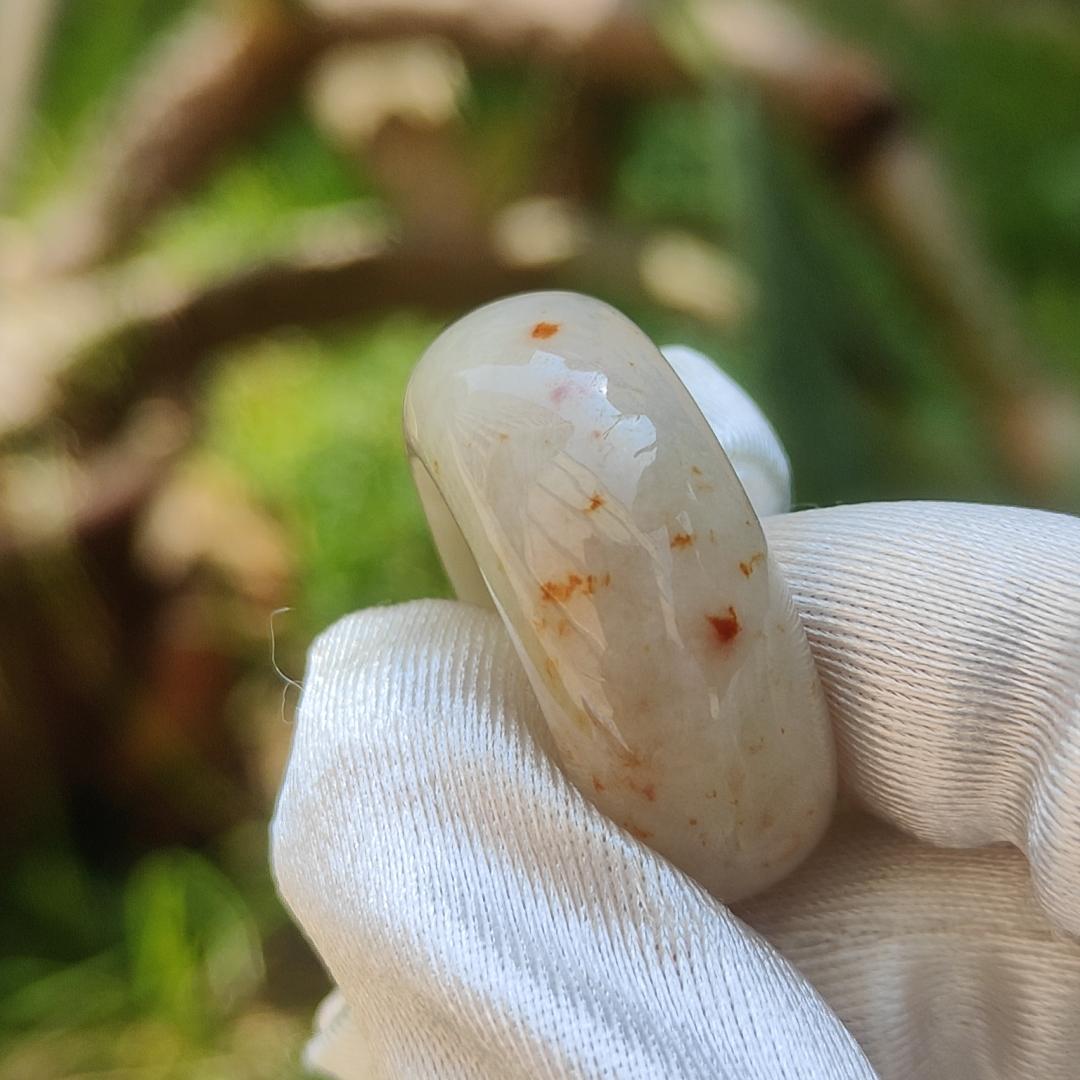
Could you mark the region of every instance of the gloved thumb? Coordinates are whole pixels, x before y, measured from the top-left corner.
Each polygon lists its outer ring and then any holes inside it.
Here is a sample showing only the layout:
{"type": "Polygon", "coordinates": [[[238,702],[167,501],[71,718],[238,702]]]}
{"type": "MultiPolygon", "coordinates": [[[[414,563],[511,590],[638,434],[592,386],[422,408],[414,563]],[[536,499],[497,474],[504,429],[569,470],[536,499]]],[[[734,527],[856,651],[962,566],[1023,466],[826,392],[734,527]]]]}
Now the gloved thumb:
{"type": "MultiPolygon", "coordinates": [[[[428,601],[352,615],[327,631],[312,648],[291,760],[273,824],[273,864],[280,891],[341,989],[352,1021],[341,1029],[365,1034],[368,1071],[336,1074],[453,1077],[619,1076],[776,1078],[871,1077],[873,1072],[852,1038],[808,983],[770,946],[681,873],[599,814],[566,780],[545,754],[546,730],[528,682],[497,616],[461,604],[428,601]]],[[[342,1048],[326,1034],[315,1051],[328,1067],[342,1048]]]]}

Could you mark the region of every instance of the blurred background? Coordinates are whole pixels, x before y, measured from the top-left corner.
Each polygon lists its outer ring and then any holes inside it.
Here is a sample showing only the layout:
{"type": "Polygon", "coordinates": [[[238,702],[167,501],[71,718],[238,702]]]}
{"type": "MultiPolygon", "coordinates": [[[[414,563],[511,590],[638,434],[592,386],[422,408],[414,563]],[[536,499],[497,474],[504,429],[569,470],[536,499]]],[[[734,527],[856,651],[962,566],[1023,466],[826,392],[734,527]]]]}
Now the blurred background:
{"type": "Polygon", "coordinates": [[[399,431],[400,401],[410,367],[444,322],[491,297],[535,287],[573,287],[615,302],[656,338],[702,348],[758,396],[793,457],[798,506],[893,498],[981,499],[1080,511],[1080,14],[1069,0],[703,0],[669,4],[602,0],[0,0],[0,1076],[7,1077],[300,1077],[299,1050],[327,980],[275,898],[267,863],[267,825],[289,746],[296,687],[312,635],[352,608],[448,592],[407,475],[399,431]]]}

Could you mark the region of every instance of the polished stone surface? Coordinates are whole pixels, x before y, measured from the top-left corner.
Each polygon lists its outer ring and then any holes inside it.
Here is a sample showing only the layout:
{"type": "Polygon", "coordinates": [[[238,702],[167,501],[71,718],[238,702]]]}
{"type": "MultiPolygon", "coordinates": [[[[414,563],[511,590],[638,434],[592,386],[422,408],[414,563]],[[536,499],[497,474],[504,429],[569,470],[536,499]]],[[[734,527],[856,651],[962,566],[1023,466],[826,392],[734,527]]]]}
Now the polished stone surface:
{"type": "MultiPolygon", "coordinates": [[[[758,517],[712,428],[667,361],[640,329],[609,305],[573,293],[549,292],[512,297],[479,309],[445,330],[417,365],[406,396],[405,429],[417,484],[451,579],[462,599],[496,606],[506,623],[547,719],[562,766],[578,788],[605,813],[725,900],[741,898],[784,876],[808,853],[827,825],[835,794],[834,750],[823,698],[804,634],[766,545],[758,517]]],[[[766,454],[761,474],[754,444],[740,449],[759,508],[780,509],[787,496],[786,463],[766,454]]],[[[709,390],[707,370],[698,368],[692,384],[699,398],[712,396],[714,414],[725,394],[709,390]]]]}

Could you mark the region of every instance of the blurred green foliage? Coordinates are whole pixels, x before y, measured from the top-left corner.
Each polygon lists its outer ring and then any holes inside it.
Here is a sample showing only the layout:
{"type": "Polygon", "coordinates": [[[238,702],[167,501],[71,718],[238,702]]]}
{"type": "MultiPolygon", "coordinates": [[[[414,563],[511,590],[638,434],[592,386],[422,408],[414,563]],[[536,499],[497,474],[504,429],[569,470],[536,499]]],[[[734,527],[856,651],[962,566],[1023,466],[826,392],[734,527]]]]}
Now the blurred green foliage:
{"type": "Polygon", "coordinates": [[[162,258],[173,271],[197,283],[271,255],[295,237],[305,222],[304,211],[352,205],[366,197],[364,207],[374,220],[379,214],[370,189],[361,175],[320,137],[298,105],[291,107],[239,153],[232,154],[207,180],[197,197],[180,204],[147,230],[140,247],[162,258]]]}
{"type": "Polygon", "coordinates": [[[59,4],[46,58],[46,70],[40,84],[30,132],[16,178],[15,205],[27,210],[62,183],[72,162],[103,127],[114,92],[134,70],[150,45],[171,27],[194,0],[69,0],[59,4]]]}
{"type": "Polygon", "coordinates": [[[914,120],[928,130],[957,183],[979,235],[1021,300],[1032,330],[1048,359],[1075,374],[1080,372],[1080,304],[1076,303],[1080,222],[1080,26],[1075,6],[1049,3],[1021,7],[1004,3],[942,4],[937,12],[920,12],[900,3],[862,3],[857,0],[805,0],[800,4],[824,25],[868,47],[884,60],[908,100],[914,120]]]}
{"type": "MultiPolygon", "coordinates": [[[[752,271],[758,314],[751,325],[724,332],[639,301],[629,312],[660,341],[683,340],[714,355],[761,400],[790,448],[800,504],[897,497],[1000,498],[1008,491],[990,464],[979,417],[944,359],[946,346],[877,239],[795,144],[765,126],[755,106],[721,85],[704,97],[634,101],[613,122],[614,167],[608,211],[628,225],[680,225],[736,251],[752,271]]],[[[215,850],[152,852],[122,876],[90,868],[58,838],[55,851],[30,853],[1,887],[8,924],[0,970],[0,1035],[5,1041],[2,1076],[78,1075],[126,1065],[147,1076],[290,1076],[312,1001],[295,1011],[270,1010],[263,999],[264,945],[285,922],[264,867],[263,822],[255,822],[243,843],[247,870],[215,850]]],[[[404,310],[355,326],[282,332],[216,356],[201,392],[204,429],[194,456],[227,467],[284,526],[296,561],[295,614],[279,626],[285,668],[298,672],[306,642],[325,624],[356,607],[448,593],[409,480],[400,434],[401,397],[410,368],[440,327],[427,315],[404,310]]],[[[888,65],[958,181],[978,230],[1020,301],[1023,318],[1053,371],[1080,387],[1080,25],[1049,4],[1046,18],[1022,19],[1005,6],[948,4],[932,14],[913,3],[807,0],[801,5],[824,25],[871,47],[888,65]]],[[[328,146],[298,102],[223,163],[196,192],[159,219],[139,242],[187,280],[204,281],[268,254],[295,235],[308,211],[363,205],[374,219],[382,214],[372,181],[328,146]]],[[[15,207],[29,215],[56,193],[77,153],[100,131],[113,94],[190,2],[186,0],[67,0],[61,12],[16,192],[15,207]]],[[[529,191],[548,108],[567,90],[556,76],[528,66],[474,71],[465,111],[471,159],[493,204],[529,191]]]]}
{"type": "Polygon", "coordinates": [[[679,224],[730,240],[736,230],[740,197],[740,147],[745,107],[734,95],[712,92],[695,99],[664,99],[642,102],[626,124],[624,149],[614,179],[613,210],[628,221],[646,224],[679,224]]]}
{"type": "Polygon", "coordinates": [[[305,639],[332,620],[357,607],[447,593],[447,587],[413,490],[401,440],[401,404],[410,369],[439,327],[417,315],[393,314],[375,328],[314,335],[293,333],[241,349],[222,365],[208,390],[207,451],[241,472],[259,498],[282,517],[294,541],[299,565],[297,629],[305,639]]]}
{"type": "Polygon", "coordinates": [[[119,888],[106,877],[93,878],[83,863],[59,852],[26,860],[6,889],[4,958],[0,960],[0,1076],[26,1078],[72,1076],[125,1067],[144,1077],[290,1077],[299,1075],[295,1065],[302,1021],[282,1012],[252,1008],[251,1001],[265,973],[261,940],[282,920],[265,914],[268,888],[248,881],[243,892],[211,859],[187,850],[161,850],[144,857],[119,888]],[[23,950],[40,943],[45,935],[53,958],[30,957],[23,950]],[[246,1027],[261,1029],[260,1039],[242,1037],[246,1027]],[[24,937],[28,926],[40,941],[24,937]]]}

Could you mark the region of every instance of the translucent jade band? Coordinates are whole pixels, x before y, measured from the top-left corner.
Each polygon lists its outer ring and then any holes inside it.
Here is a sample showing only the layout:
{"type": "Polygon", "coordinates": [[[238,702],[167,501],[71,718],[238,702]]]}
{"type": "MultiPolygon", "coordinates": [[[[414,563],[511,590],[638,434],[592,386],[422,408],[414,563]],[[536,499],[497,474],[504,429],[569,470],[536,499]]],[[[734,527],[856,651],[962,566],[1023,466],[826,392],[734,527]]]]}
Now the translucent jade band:
{"type": "MultiPolygon", "coordinates": [[[[810,851],[827,824],[835,793],[834,751],[818,677],[783,581],[769,557],[758,517],[715,432],[724,433],[726,409],[755,409],[728,379],[705,362],[681,354],[713,428],[665,357],[636,325],[607,304],[572,293],[546,292],[508,298],[475,311],[445,330],[419,361],[405,396],[405,432],[418,488],[447,571],[461,599],[497,608],[538,696],[565,774],[599,809],[726,901],[743,897],[782,877],[810,851]]],[[[764,510],[781,509],[787,493],[782,451],[756,446],[768,424],[754,411],[758,421],[730,426],[744,460],[740,471],[764,510]]]]}

